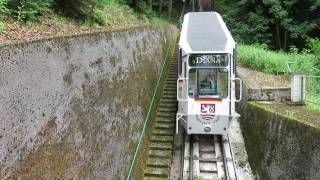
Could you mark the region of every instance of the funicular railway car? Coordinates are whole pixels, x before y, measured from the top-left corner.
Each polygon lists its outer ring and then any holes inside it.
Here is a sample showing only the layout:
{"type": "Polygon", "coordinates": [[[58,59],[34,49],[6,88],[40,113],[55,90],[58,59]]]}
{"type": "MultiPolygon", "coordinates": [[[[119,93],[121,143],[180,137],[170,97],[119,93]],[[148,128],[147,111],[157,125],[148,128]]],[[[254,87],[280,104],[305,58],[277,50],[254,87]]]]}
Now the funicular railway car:
{"type": "Polygon", "coordinates": [[[236,59],[236,44],[220,15],[215,12],[193,12],[185,15],[182,27],[179,44],[178,72],[177,89],[178,111],[176,117],[176,130],[178,134],[179,124],[186,129],[187,134],[219,134],[223,135],[227,134],[231,121],[238,118],[239,114],[235,110],[235,102],[241,101],[241,94],[236,96],[236,84],[239,84],[241,92],[242,81],[235,77],[236,59]]]}

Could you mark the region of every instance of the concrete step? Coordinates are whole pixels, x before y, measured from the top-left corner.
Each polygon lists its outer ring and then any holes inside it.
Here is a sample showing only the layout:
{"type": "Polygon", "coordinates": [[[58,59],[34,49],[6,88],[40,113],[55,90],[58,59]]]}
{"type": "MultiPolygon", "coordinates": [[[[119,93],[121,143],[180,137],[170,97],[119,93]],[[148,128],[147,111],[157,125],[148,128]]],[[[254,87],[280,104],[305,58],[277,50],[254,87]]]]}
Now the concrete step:
{"type": "Polygon", "coordinates": [[[147,167],[144,172],[145,177],[161,177],[168,178],[170,172],[169,168],[161,168],[147,167]]]}
{"type": "Polygon", "coordinates": [[[177,82],[178,77],[170,77],[165,80],[173,81],[177,82]]]}
{"type": "Polygon", "coordinates": [[[165,81],[165,84],[172,85],[176,85],[177,84],[176,81],[165,81]]]}
{"type": "Polygon", "coordinates": [[[177,88],[175,87],[165,87],[164,90],[164,92],[168,92],[175,93],[176,95],[177,88]]]}
{"type": "Polygon", "coordinates": [[[169,90],[171,91],[167,90],[163,92],[162,95],[163,96],[174,96],[176,100],[177,95],[175,90],[169,90]]]}
{"type": "Polygon", "coordinates": [[[172,108],[176,108],[177,110],[177,104],[175,103],[170,103],[160,102],[159,107],[172,108]]]}
{"type": "Polygon", "coordinates": [[[156,122],[156,124],[154,126],[155,129],[162,129],[173,130],[175,127],[174,128],[175,124],[171,124],[165,123],[156,122]]]}
{"type": "Polygon", "coordinates": [[[171,159],[165,159],[161,158],[163,159],[155,158],[148,158],[147,162],[147,166],[150,167],[156,167],[165,168],[169,168],[171,164],[172,160],[171,162],[171,159]]]}
{"type": "Polygon", "coordinates": [[[175,84],[171,83],[172,84],[165,84],[164,88],[166,89],[166,88],[170,89],[174,89],[176,91],[177,90],[177,86],[175,82],[175,84]]]}
{"type": "Polygon", "coordinates": [[[152,135],[163,136],[174,136],[174,131],[173,130],[161,129],[155,129],[152,131],[152,135]]]}
{"type": "Polygon", "coordinates": [[[174,96],[172,97],[176,98],[176,91],[172,90],[170,91],[164,91],[162,95],[163,96],[174,96]]]}
{"type": "Polygon", "coordinates": [[[173,143],[173,135],[161,136],[156,135],[158,136],[152,136],[150,139],[151,142],[164,142],[173,143]]]}
{"type": "Polygon", "coordinates": [[[176,117],[176,113],[174,112],[157,112],[157,116],[155,117],[166,118],[175,118],[176,117]]]}
{"type": "Polygon", "coordinates": [[[166,94],[161,97],[164,99],[177,99],[176,95],[166,95],[166,94]]]}
{"type": "Polygon", "coordinates": [[[175,73],[167,73],[167,77],[174,78],[176,78],[176,81],[178,79],[178,75],[175,73]]]}
{"type": "Polygon", "coordinates": [[[160,102],[158,109],[160,109],[162,110],[158,112],[164,112],[168,111],[172,113],[176,113],[168,109],[175,109],[176,112],[177,110],[177,105],[176,101],[171,101],[173,102],[164,101],[167,99],[162,99],[160,102]],[[166,110],[167,109],[169,110],[166,110]]]}
{"type": "Polygon", "coordinates": [[[170,150],[149,150],[148,155],[149,157],[154,158],[171,158],[172,156],[172,151],[170,150]]]}
{"type": "Polygon", "coordinates": [[[179,76],[178,75],[177,73],[171,72],[167,72],[167,75],[171,75],[175,77],[179,76]]]}
{"type": "Polygon", "coordinates": [[[170,143],[166,142],[150,142],[149,149],[152,150],[172,150],[172,146],[173,146],[171,142],[170,143]]]}
{"type": "Polygon", "coordinates": [[[174,117],[166,118],[156,117],[155,122],[171,123],[175,123],[175,115],[174,117]]]}
{"type": "Polygon", "coordinates": [[[177,100],[175,97],[174,99],[172,98],[168,99],[162,99],[161,98],[160,103],[167,103],[174,104],[172,103],[177,104],[177,100]]]}
{"type": "Polygon", "coordinates": [[[167,80],[170,80],[177,81],[177,78],[175,77],[167,77],[166,81],[167,80]]]}
{"type": "Polygon", "coordinates": [[[158,107],[157,111],[159,112],[163,112],[176,113],[177,112],[177,108],[175,107],[167,108],[169,107],[158,107]]]}
{"type": "Polygon", "coordinates": [[[166,177],[147,177],[145,176],[143,180],[168,180],[168,178],[166,177]]]}
{"type": "Polygon", "coordinates": [[[176,90],[165,90],[163,93],[163,94],[168,95],[172,95],[176,96],[176,90]]]}

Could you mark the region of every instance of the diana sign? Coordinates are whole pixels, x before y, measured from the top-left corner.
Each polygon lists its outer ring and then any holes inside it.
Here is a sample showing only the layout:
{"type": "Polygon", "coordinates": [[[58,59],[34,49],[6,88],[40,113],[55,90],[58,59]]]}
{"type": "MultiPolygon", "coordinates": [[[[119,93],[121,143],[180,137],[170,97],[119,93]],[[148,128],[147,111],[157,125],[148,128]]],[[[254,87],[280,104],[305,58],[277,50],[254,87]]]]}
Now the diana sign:
{"type": "Polygon", "coordinates": [[[224,54],[219,55],[215,54],[191,54],[189,58],[189,65],[195,67],[199,66],[204,67],[209,67],[213,66],[224,67],[228,65],[228,59],[227,55],[222,55],[224,54]]]}

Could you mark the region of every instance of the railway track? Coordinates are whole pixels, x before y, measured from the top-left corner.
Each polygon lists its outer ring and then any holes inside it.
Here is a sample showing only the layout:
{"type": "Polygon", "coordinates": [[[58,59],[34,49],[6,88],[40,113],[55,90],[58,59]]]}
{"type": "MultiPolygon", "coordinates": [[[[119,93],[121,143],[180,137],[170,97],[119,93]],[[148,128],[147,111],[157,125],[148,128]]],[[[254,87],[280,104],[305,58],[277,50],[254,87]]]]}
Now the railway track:
{"type": "Polygon", "coordinates": [[[190,136],[188,134],[185,138],[185,141],[183,157],[183,165],[182,180],[193,180],[197,179],[206,180],[233,180],[237,179],[233,162],[232,155],[228,139],[227,137],[223,137],[220,135],[194,135],[190,136]]]}
{"type": "Polygon", "coordinates": [[[171,59],[166,77],[161,95],[159,104],[157,108],[156,116],[151,132],[151,137],[147,156],[147,160],[146,167],[144,171],[144,180],[164,180],[169,178],[170,172],[171,162],[172,164],[173,145],[175,132],[175,120],[177,108],[176,91],[177,69],[177,57],[176,52],[174,52],[171,59]]]}

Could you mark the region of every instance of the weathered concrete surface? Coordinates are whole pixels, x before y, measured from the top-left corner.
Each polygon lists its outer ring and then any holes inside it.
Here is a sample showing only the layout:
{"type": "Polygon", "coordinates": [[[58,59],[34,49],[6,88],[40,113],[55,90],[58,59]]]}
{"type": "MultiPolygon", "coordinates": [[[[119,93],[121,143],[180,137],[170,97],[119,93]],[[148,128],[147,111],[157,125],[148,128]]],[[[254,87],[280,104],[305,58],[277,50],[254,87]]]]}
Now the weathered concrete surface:
{"type": "Polygon", "coordinates": [[[299,107],[286,106],[285,104],[256,102],[248,102],[246,106],[242,106],[242,116],[241,123],[248,153],[249,161],[254,172],[262,179],[269,179],[298,180],[302,179],[317,180],[320,178],[320,113],[315,112],[299,107]]]}
{"type": "Polygon", "coordinates": [[[145,27],[136,29],[60,38],[15,45],[0,47],[1,62],[0,66],[0,179],[13,179],[17,178],[30,179],[123,179],[127,170],[136,141],[155,85],[168,43],[176,29],[171,27],[145,27]]]}
{"type": "Polygon", "coordinates": [[[240,123],[239,120],[234,120],[236,121],[232,121],[230,126],[229,133],[229,139],[232,151],[236,169],[238,180],[252,180],[255,178],[253,174],[249,163],[247,151],[246,152],[245,142],[243,137],[243,133],[240,127],[240,123]]]}
{"type": "Polygon", "coordinates": [[[289,84],[283,77],[277,76],[269,76],[263,81],[260,80],[252,81],[252,79],[259,79],[266,76],[260,75],[247,77],[244,72],[237,73],[243,81],[245,85],[243,89],[243,101],[237,106],[237,110],[241,115],[240,123],[251,168],[254,173],[260,179],[281,179],[288,180],[295,179],[299,180],[302,179],[315,180],[320,178],[320,113],[304,108],[306,107],[289,106],[278,101],[285,98],[291,93],[274,93],[275,98],[267,99],[259,98],[258,101],[251,101],[253,96],[252,88],[257,84],[273,84],[272,87],[276,92],[278,86],[281,91],[282,87],[289,84]]]}
{"type": "Polygon", "coordinates": [[[284,76],[270,75],[260,72],[249,69],[244,67],[240,64],[237,68],[237,74],[243,81],[245,88],[246,86],[245,90],[249,92],[244,95],[245,100],[253,101],[277,101],[279,102],[284,99],[288,99],[290,96],[290,84],[289,82],[284,76]]]}

